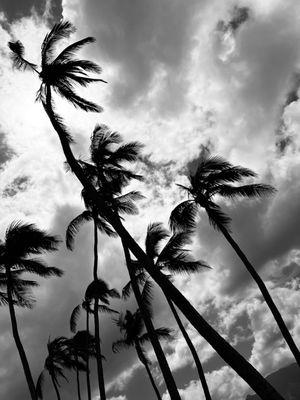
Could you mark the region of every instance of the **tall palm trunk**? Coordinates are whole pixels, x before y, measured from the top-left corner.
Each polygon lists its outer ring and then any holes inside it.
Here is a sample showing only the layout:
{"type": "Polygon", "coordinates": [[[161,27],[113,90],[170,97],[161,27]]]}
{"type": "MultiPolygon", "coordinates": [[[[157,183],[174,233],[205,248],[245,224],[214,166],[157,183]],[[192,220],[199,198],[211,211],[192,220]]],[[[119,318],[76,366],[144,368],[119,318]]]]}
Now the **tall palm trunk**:
{"type": "MultiPolygon", "coordinates": [[[[248,384],[263,400],[283,400],[282,396],[269,384],[253,366],[249,363],[224,339],[208,324],[190,303],[174,285],[161,273],[155,270],[153,263],[127,231],[118,219],[111,213],[107,212],[107,217],[112,226],[126,245],[147,271],[157,284],[161,287],[199,333],[209,343],[228,365],[232,367],[248,384]]],[[[46,101],[44,108],[51,122],[59,137],[64,154],[71,169],[95,203],[99,202],[99,197],[97,191],[87,177],[72,153],[68,139],[65,134],[63,127],[59,121],[59,117],[53,112],[50,87],[48,87],[46,101]]]]}
{"type": "Polygon", "coordinates": [[[86,330],[87,334],[86,345],[87,350],[86,357],[86,378],[87,386],[88,400],[92,400],[91,393],[90,373],[89,358],[89,312],[87,309],[86,314],[86,330]]]}
{"type": "MultiPolygon", "coordinates": [[[[78,400],[81,400],[81,393],[80,382],[79,369],[77,365],[76,368],[76,376],[77,388],[78,400]]],[[[76,362],[78,362],[78,359],[77,352],[75,356],[76,362]]]]}
{"type": "Polygon", "coordinates": [[[136,340],[135,343],[135,347],[139,358],[142,364],[144,365],[147,372],[148,376],[156,395],[158,399],[158,400],[162,400],[160,393],[157,387],[151,372],[148,364],[147,360],[146,360],[138,340],[136,340]]]}
{"type": "Polygon", "coordinates": [[[6,267],[7,285],[7,293],[9,310],[10,316],[13,335],[19,354],[24,371],[26,379],[31,396],[31,400],[37,400],[37,397],[35,387],[28,361],[26,355],[25,351],[21,342],[18,330],[17,322],[13,303],[14,303],[12,295],[11,280],[11,275],[10,268],[6,267]]]}
{"type": "Polygon", "coordinates": [[[131,259],[130,254],[128,248],[123,240],[122,242],[125,256],[127,267],[130,277],[131,282],[135,297],[147,330],[148,334],[159,364],[162,373],[169,393],[172,400],[178,399],[179,400],[181,399],[174,379],[161,346],[157,336],[150,316],[143,303],[140,290],[133,270],[131,264],[131,259]]]}
{"type": "Polygon", "coordinates": [[[183,324],[177,312],[175,307],[171,301],[166,297],[167,300],[171,310],[182,334],[191,352],[194,359],[195,363],[198,373],[200,381],[202,385],[206,400],[212,400],[207,383],[201,362],[199,358],[196,350],[188,334],[185,329],[183,324]]]}
{"type": "MultiPolygon", "coordinates": [[[[104,377],[102,361],[101,346],[100,336],[99,315],[99,299],[95,297],[94,304],[94,323],[95,335],[96,357],[97,365],[98,381],[100,396],[100,400],[106,400],[104,377]]],[[[95,282],[98,278],[97,274],[98,266],[98,234],[96,221],[94,217],[94,262],[93,275],[95,282]]]]}
{"type": "Polygon", "coordinates": [[[296,361],[300,367],[300,353],[282,317],[271,296],[268,290],[263,281],[246,256],[232,237],[226,228],[216,222],[215,222],[222,233],[226,239],[232,247],[256,283],[259,288],[264,299],[272,313],[283,336],[296,360],[296,361]]]}
{"type": "Polygon", "coordinates": [[[51,373],[51,379],[56,393],[57,399],[57,400],[61,400],[61,397],[59,391],[58,386],[55,379],[53,375],[51,373]]]}

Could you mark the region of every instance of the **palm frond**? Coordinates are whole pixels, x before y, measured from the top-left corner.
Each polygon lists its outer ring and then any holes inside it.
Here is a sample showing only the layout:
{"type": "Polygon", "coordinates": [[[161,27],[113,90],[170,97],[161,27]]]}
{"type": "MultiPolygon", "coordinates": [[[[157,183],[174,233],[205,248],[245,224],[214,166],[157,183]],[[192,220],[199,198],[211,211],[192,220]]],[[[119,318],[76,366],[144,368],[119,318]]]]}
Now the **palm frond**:
{"type": "MultiPolygon", "coordinates": [[[[68,61],[71,61],[74,56],[75,56],[75,52],[85,45],[91,43],[93,43],[97,40],[93,37],[87,37],[85,38],[75,42],[68,46],[55,58],[54,63],[64,63],[68,61]]],[[[97,72],[101,73],[101,69],[99,66],[99,70],[97,72]]]]}
{"type": "Polygon", "coordinates": [[[102,313],[112,314],[116,314],[120,313],[118,311],[111,308],[105,305],[99,305],[98,307],[98,311],[102,313]]]}
{"type": "Polygon", "coordinates": [[[75,333],[77,329],[77,323],[80,316],[82,305],[80,304],[76,306],[72,311],[70,319],[70,329],[72,333],[75,333]]]}
{"type": "Polygon", "coordinates": [[[107,236],[112,237],[116,237],[118,236],[111,226],[105,219],[100,216],[98,216],[96,220],[97,228],[102,232],[106,234],[107,236]]]}
{"type": "Polygon", "coordinates": [[[63,97],[70,102],[77,108],[79,108],[87,112],[100,112],[103,110],[101,106],[97,105],[97,104],[87,100],[78,95],[73,91],[68,88],[67,86],[60,83],[59,85],[55,86],[54,87],[55,92],[56,91],[63,97]]]}
{"type": "Polygon", "coordinates": [[[205,182],[208,183],[215,185],[216,184],[224,182],[238,182],[244,178],[253,177],[257,175],[254,171],[250,170],[250,169],[239,166],[232,166],[232,164],[229,168],[223,169],[219,171],[210,173],[205,177],[205,182]]]}
{"type": "Polygon", "coordinates": [[[152,292],[153,286],[152,282],[148,279],[145,283],[142,290],[141,295],[141,299],[143,306],[144,310],[148,315],[151,319],[153,313],[152,306],[153,295],[152,292]]]}
{"type": "Polygon", "coordinates": [[[32,259],[19,259],[19,265],[23,268],[24,268],[26,272],[33,273],[45,278],[53,276],[61,277],[63,275],[63,271],[60,269],[56,267],[52,267],[46,266],[48,265],[42,261],[44,260],[30,258],[32,259]]]}
{"type": "Polygon", "coordinates": [[[147,229],[147,233],[145,243],[146,254],[152,259],[156,258],[159,254],[159,248],[160,242],[166,238],[170,235],[169,233],[164,227],[162,223],[152,223],[148,225],[147,229]]]}
{"type": "Polygon", "coordinates": [[[122,291],[122,298],[123,300],[127,300],[130,296],[132,292],[132,285],[130,280],[123,288],[122,291]]]}
{"type": "Polygon", "coordinates": [[[198,206],[191,200],[186,200],[181,203],[174,208],[170,215],[169,222],[170,229],[174,232],[182,230],[193,230],[196,226],[196,220],[198,212],[198,206]]]}
{"type": "Polygon", "coordinates": [[[24,54],[25,52],[23,44],[19,41],[14,42],[11,41],[7,43],[11,51],[11,58],[13,62],[13,66],[17,69],[22,70],[28,70],[28,69],[32,70],[36,72],[37,67],[38,66],[32,63],[31,63],[24,58],[24,54]]]}
{"type": "Polygon", "coordinates": [[[117,353],[121,351],[122,350],[127,349],[131,347],[131,345],[127,343],[125,339],[120,339],[116,341],[112,344],[112,351],[115,353],[117,353]]]}
{"type": "Polygon", "coordinates": [[[220,207],[216,204],[210,201],[206,209],[210,224],[215,228],[213,229],[219,230],[220,228],[219,227],[221,226],[225,228],[229,233],[230,231],[230,226],[231,218],[222,211],[220,207]]]}
{"type": "Polygon", "coordinates": [[[44,377],[44,371],[42,371],[39,376],[36,385],[36,394],[38,399],[43,399],[43,391],[44,377]]]}
{"type": "Polygon", "coordinates": [[[158,257],[157,262],[158,264],[161,263],[167,262],[176,258],[178,254],[182,252],[183,251],[187,251],[182,247],[189,244],[191,244],[191,231],[186,230],[188,231],[180,232],[175,232],[170,238],[160,253],[158,257]]]}
{"type": "Polygon", "coordinates": [[[276,192],[275,188],[269,185],[263,184],[250,184],[236,187],[229,185],[219,185],[217,193],[222,196],[230,198],[241,197],[256,198],[260,197],[274,194],[276,192]]]}
{"type": "Polygon", "coordinates": [[[80,226],[84,223],[92,220],[93,219],[93,215],[91,211],[85,210],[71,221],[68,226],[66,232],[66,245],[69,250],[73,250],[74,243],[74,239],[79,230],[80,226]]]}
{"type": "Polygon", "coordinates": [[[68,21],[64,21],[62,20],[54,25],[50,32],[46,35],[42,44],[41,48],[42,60],[42,64],[43,68],[48,64],[49,64],[53,56],[54,49],[57,42],[62,39],[70,36],[75,31],[75,27],[68,21]]]}
{"type": "Polygon", "coordinates": [[[178,254],[176,258],[170,261],[165,263],[165,266],[172,274],[177,273],[185,273],[189,274],[199,272],[203,270],[205,268],[211,268],[203,261],[198,260],[198,261],[193,260],[190,254],[185,251],[184,251],[179,254],[178,254]]]}
{"type": "Polygon", "coordinates": [[[130,142],[123,145],[122,145],[113,152],[110,157],[110,162],[113,163],[129,162],[133,162],[137,161],[138,158],[142,148],[144,147],[144,145],[138,142],[130,142]]]}

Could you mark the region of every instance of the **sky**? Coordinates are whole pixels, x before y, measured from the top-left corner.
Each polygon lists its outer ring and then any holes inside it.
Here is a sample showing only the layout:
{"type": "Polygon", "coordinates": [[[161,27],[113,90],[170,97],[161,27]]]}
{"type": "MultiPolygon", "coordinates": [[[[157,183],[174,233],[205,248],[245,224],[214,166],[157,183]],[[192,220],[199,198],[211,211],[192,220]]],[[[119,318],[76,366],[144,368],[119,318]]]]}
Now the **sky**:
{"type": "MultiPolygon", "coordinates": [[[[64,238],[67,224],[84,209],[80,194],[80,185],[66,168],[58,140],[40,104],[34,100],[40,80],[29,72],[13,70],[6,42],[21,39],[26,49],[26,58],[38,64],[41,41],[53,24],[63,16],[78,28],[71,41],[93,35],[97,41],[80,52],[83,57],[98,63],[103,69],[101,77],[109,84],[97,83],[79,92],[104,107],[102,114],[84,113],[56,98],[57,108],[76,139],[72,149],[77,156],[88,158],[90,136],[96,124],[105,124],[122,134],[125,141],[138,140],[144,144],[143,158],[135,170],[145,176],[145,181],[134,186],[147,197],[139,203],[139,215],[125,219],[125,225],[142,246],[149,222],[167,223],[171,210],[184,198],[175,183],[185,183],[186,166],[196,161],[202,149],[206,148],[235,164],[254,169],[260,182],[273,185],[277,191],[273,196],[257,201],[244,201],[220,203],[232,218],[233,235],[265,281],[296,342],[300,346],[300,273],[300,210],[299,151],[300,103],[298,93],[300,82],[300,4],[291,0],[210,0],[137,0],[103,0],[1,1],[0,6],[0,158],[1,180],[0,238],[13,220],[35,223],[38,227],[64,238]]],[[[265,376],[292,363],[293,359],[260,295],[243,266],[221,235],[214,231],[205,215],[200,213],[192,248],[195,258],[205,260],[212,268],[196,275],[176,277],[175,283],[202,315],[265,376]]],[[[20,333],[35,379],[43,368],[48,338],[70,334],[68,320],[73,308],[83,300],[85,288],[92,278],[92,225],[86,224],[78,234],[73,253],[62,243],[58,252],[45,256],[47,262],[65,270],[64,276],[43,281],[35,291],[36,304],[33,310],[17,310],[20,333]]],[[[103,348],[105,381],[109,400],[139,400],[142,392],[144,400],[153,399],[152,389],[134,351],[112,354],[110,345],[121,335],[109,317],[101,316],[101,335],[103,348]]],[[[191,356],[177,329],[159,289],[154,291],[155,326],[168,326],[174,330],[174,339],[163,345],[183,400],[204,399],[191,356]]],[[[251,389],[219,357],[183,318],[203,364],[213,399],[244,400],[251,389]]],[[[2,397],[29,399],[25,380],[11,332],[8,310],[3,307],[0,314],[0,361],[0,391],[2,397]]],[[[119,240],[101,236],[99,246],[100,272],[112,287],[121,290],[128,279],[119,240]]],[[[152,370],[165,400],[169,399],[151,349],[147,347],[152,370]]],[[[69,375],[71,384],[61,383],[63,400],[74,399],[74,376],[69,375]]],[[[116,300],[111,305],[123,311],[136,308],[133,299],[125,304],[116,300]]],[[[46,379],[45,400],[52,398],[55,392],[46,379]]],[[[94,400],[98,399],[95,373],[92,373],[94,400]]]]}

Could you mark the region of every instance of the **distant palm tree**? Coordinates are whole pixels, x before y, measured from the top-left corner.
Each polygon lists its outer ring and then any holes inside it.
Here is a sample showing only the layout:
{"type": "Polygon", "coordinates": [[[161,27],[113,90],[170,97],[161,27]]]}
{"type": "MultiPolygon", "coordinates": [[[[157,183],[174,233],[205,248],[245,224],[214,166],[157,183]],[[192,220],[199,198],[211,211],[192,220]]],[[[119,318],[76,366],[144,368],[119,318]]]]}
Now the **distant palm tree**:
{"type": "Polygon", "coordinates": [[[179,204],[172,212],[170,218],[170,225],[173,230],[191,228],[195,227],[195,219],[200,208],[204,209],[208,215],[209,221],[214,228],[222,233],[245,266],[260,290],[277,323],[279,328],[298,364],[300,367],[300,353],[288,329],[265,284],[251,263],[230,234],[230,224],[231,218],[223,212],[221,208],[213,199],[217,196],[231,199],[240,198],[257,198],[274,192],[274,188],[268,185],[262,184],[247,184],[235,186],[231,183],[239,183],[243,178],[256,177],[255,173],[249,169],[238,166],[234,166],[221,157],[214,156],[210,156],[208,152],[202,152],[196,171],[191,171],[188,177],[190,185],[188,187],[179,185],[182,189],[188,193],[189,199],[179,204]]]}
{"type": "Polygon", "coordinates": [[[51,252],[57,250],[59,240],[57,237],[49,235],[45,232],[37,228],[32,224],[28,224],[20,222],[13,222],[6,231],[4,242],[0,242],[0,270],[5,272],[1,274],[1,286],[6,286],[6,293],[1,295],[2,300],[8,304],[12,328],[13,335],[20,357],[28,385],[32,400],[36,400],[35,386],[30,369],[26,354],[20,339],[14,307],[17,306],[31,307],[34,301],[30,294],[30,288],[34,287],[38,285],[35,281],[21,279],[21,275],[25,273],[32,273],[42,277],[61,276],[63,272],[59,269],[55,267],[48,267],[41,259],[35,258],[30,258],[30,256],[40,254],[44,252],[51,252]]]}
{"type": "Polygon", "coordinates": [[[79,368],[80,369],[85,370],[86,367],[84,363],[74,358],[73,347],[70,347],[70,339],[62,336],[56,338],[51,341],[50,338],[47,345],[48,353],[44,365],[44,369],[39,376],[36,387],[36,393],[38,399],[42,399],[43,395],[42,390],[45,377],[45,371],[47,371],[50,376],[57,398],[57,400],[61,400],[59,389],[60,385],[58,379],[62,378],[68,381],[63,371],[66,369],[70,370],[79,368]]]}
{"type": "MultiPolygon", "coordinates": [[[[80,315],[82,309],[84,309],[86,313],[86,333],[87,331],[86,340],[86,348],[90,347],[89,341],[90,327],[89,315],[94,312],[93,311],[91,307],[91,300],[84,299],[81,304],[78,304],[73,310],[71,314],[70,321],[70,329],[72,333],[76,333],[77,329],[77,322],[80,315]]],[[[88,400],[92,400],[91,393],[90,373],[90,369],[89,362],[90,356],[89,352],[87,352],[86,357],[86,376],[87,386],[88,400]]]]}
{"type": "Polygon", "coordinates": [[[79,375],[81,365],[80,363],[81,359],[84,363],[87,376],[89,374],[88,367],[89,369],[88,361],[90,357],[95,357],[96,355],[95,344],[95,340],[94,336],[89,333],[91,332],[84,330],[80,330],[82,331],[77,331],[75,335],[69,339],[68,344],[69,347],[74,356],[75,361],[76,365],[75,364],[77,386],[78,400],[82,400],[81,399],[80,376],[79,375]]]}
{"type": "MultiPolygon", "coordinates": [[[[106,211],[106,218],[123,241],[133,254],[144,266],[147,271],[158,284],[164,289],[175,304],[180,309],[195,328],[213,347],[219,354],[250,386],[264,400],[282,400],[282,398],[268,382],[225,340],[209,325],[181,293],[162,273],[158,272],[153,269],[153,264],[134,239],[125,228],[119,218],[108,208],[106,211]]],[[[53,126],[59,137],[66,160],[70,168],[82,185],[88,194],[91,200],[100,207],[103,200],[95,187],[86,175],[80,164],[74,156],[70,146],[71,136],[63,122],[62,118],[54,111],[51,90],[51,85],[48,80],[43,82],[47,85],[46,99],[43,104],[45,110],[53,126]]],[[[43,46],[43,54],[47,53],[50,57],[57,42],[63,37],[67,37],[73,32],[74,28],[66,21],[62,21],[55,25],[51,31],[46,37],[43,46]]],[[[24,46],[19,42],[10,42],[9,46],[13,53],[14,65],[19,68],[36,70],[35,65],[24,59],[24,46]]],[[[85,71],[91,70],[92,65],[84,60],[78,60],[79,62],[73,60],[77,65],[75,73],[71,72],[73,76],[79,74],[79,80],[83,82],[82,77],[89,79],[85,74],[85,71]]],[[[69,71],[62,71],[65,68],[61,68],[61,71],[55,71],[54,84],[58,76],[62,80],[68,78],[69,71]]],[[[178,396],[173,397],[178,399],[178,396]]],[[[76,50],[74,47],[72,51],[76,50]]]]}
{"type": "MultiPolygon", "coordinates": [[[[165,229],[161,223],[153,223],[148,226],[145,244],[146,254],[153,260],[155,267],[159,270],[167,273],[170,278],[173,274],[184,273],[193,273],[198,272],[204,268],[209,268],[204,261],[194,260],[190,253],[190,250],[184,247],[191,242],[191,232],[175,232],[170,238],[170,233],[165,229]],[[161,242],[169,237],[169,239],[161,250],[161,242]]],[[[202,365],[195,348],[176,310],[175,306],[164,291],[164,293],[167,301],[180,330],[192,354],[204,392],[206,400],[211,400],[211,396],[209,391],[202,365]]],[[[143,267],[136,260],[135,264],[136,268],[136,279],[140,285],[147,285],[149,278],[143,267]]],[[[122,293],[123,298],[126,299],[130,296],[132,289],[132,284],[130,280],[124,287],[122,293]]]]}
{"type": "Polygon", "coordinates": [[[105,400],[106,396],[104,378],[102,361],[101,342],[100,337],[99,312],[103,311],[104,312],[112,313],[116,312],[116,311],[108,307],[110,303],[109,300],[111,298],[120,298],[120,296],[116,289],[109,289],[109,288],[106,282],[100,279],[96,279],[90,283],[86,290],[85,297],[88,300],[94,300],[95,334],[96,356],[97,364],[98,380],[100,395],[100,400],[105,400]],[[103,303],[105,304],[98,304],[103,303]]]}
{"type": "MultiPolygon", "coordinates": [[[[125,316],[121,314],[116,322],[119,327],[121,332],[123,332],[124,337],[114,342],[112,346],[113,352],[118,352],[122,349],[127,349],[134,346],[136,350],[139,359],[143,365],[144,365],[151,383],[158,399],[161,400],[162,398],[157,387],[149,367],[150,363],[147,357],[143,348],[144,344],[150,341],[149,334],[147,333],[143,333],[144,327],[144,323],[143,319],[139,310],[134,313],[132,313],[127,309],[125,316]]],[[[166,339],[170,337],[170,330],[167,328],[156,328],[155,331],[158,338],[166,339]]]]}

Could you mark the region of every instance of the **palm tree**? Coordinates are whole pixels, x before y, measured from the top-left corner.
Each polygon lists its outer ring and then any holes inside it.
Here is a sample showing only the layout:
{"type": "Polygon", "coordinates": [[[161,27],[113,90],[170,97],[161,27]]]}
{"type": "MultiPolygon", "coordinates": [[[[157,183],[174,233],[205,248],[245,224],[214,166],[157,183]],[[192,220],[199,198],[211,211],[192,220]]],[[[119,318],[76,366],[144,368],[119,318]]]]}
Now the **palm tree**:
{"type": "MultiPolygon", "coordinates": [[[[134,313],[132,313],[127,309],[125,316],[121,314],[116,322],[122,332],[124,337],[114,342],[112,346],[113,352],[118,352],[122,349],[127,349],[134,346],[136,350],[139,359],[144,366],[146,370],[151,383],[158,399],[158,400],[162,399],[153,377],[150,368],[149,369],[150,362],[147,357],[143,348],[144,344],[150,341],[149,334],[147,333],[143,333],[144,327],[144,321],[139,310],[134,313]]],[[[166,339],[170,337],[170,329],[161,327],[163,328],[154,329],[158,338],[166,339]]]]}
{"type": "Polygon", "coordinates": [[[109,289],[109,288],[106,282],[100,279],[92,281],[86,289],[85,298],[89,300],[94,300],[94,309],[95,327],[94,325],[95,333],[95,340],[96,350],[97,364],[98,380],[100,395],[100,400],[105,400],[106,398],[104,378],[102,360],[99,319],[99,312],[114,313],[116,311],[108,307],[110,303],[109,300],[111,298],[120,298],[120,296],[116,289],[109,289]],[[100,302],[105,304],[99,304],[100,302]]]}
{"type": "MultiPolygon", "coordinates": [[[[155,271],[153,267],[153,263],[140,247],[123,225],[119,218],[112,212],[106,208],[106,218],[120,237],[136,258],[140,262],[155,281],[167,292],[169,297],[183,313],[195,328],[212,346],[218,353],[249,385],[264,400],[282,400],[282,398],[268,382],[225,340],[206,322],[190,303],[160,271],[155,271]]],[[[55,82],[58,80],[70,79],[69,71],[64,71],[62,67],[59,71],[54,72],[56,76],[53,80],[54,84],[52,85],[50,80],[44,81],[47,87],[46,98],[42,98],[44,108],[54,129],[57,133],[67,162],[70,168],[82,185],[91,200],[100,207],[103,200],[93,184],[88,178],[79,162],[75,158],[70,146],[71,137],[61,117],[54,111],[51,91],[51,87],[55,87],[55,82]]],[[[42,49],[43,54],[48,53],[50,58],[56,43],[63,37],[68,37],[74,29],[66,21],[62,21],[55,25],[51,31],[46,37],[42,49]]],[[[17,68],[20,68],[36,70],[35,66],[24,58],[24,46],[19,42],[10,42],[9,46],[12,51],[14,63],[17,68]]],[[[83,82],[82,70],[90,71],[92,65],[84,60],[79,60],[79,65],[76,60],[72,60],[77,66],[75,73],[72,71],[73,78],[79,75],[78,83],[83,82]]],[[[91,82],[84,81],[86,84],[91,82]]]]}
{"type": "Polygon", "coordinates": [[[80,378],[79,374],[81,365],[79,361],[82,360],[84,363],[85,369],[87,376],[89,373],[89,369],[88,371],[89,366],[88,361],[91,356],[94,357],[96,356],[95,345],[95,340],[94,336],[89,333],[91,332],[84,330],[80,330],[82,331],[77,331],[73,337],[69,339],[68,345],[72,353],[73,353],[76,364],[75,366],[76,372],[77,391],[78,395],[78,400],[81,400],[80,378]]]}
{"type": "MultiPolygon", "coordinates": [[[[85,345],[87,349],[90,347],[89,339],[90,337],[90,324],[89,317],[92,312],[93,314],[93,310],[91,308],[91,301],[86,299],[84,299],[81,304],[78,304],[73,310],[71,314],[70,321],[70,329],[72,333],[76,333],[77,329],[77,322],[80,315],[82,309],[84,309],[86,313],[86,328],[85,332],[87,333],[86,336],[86,343],[85,345]]],[[[87,351],[85,360],[86,364],[86,378],[87,386],[88,400],[92,400],[91,394],[90,371],[89,363],[90,355],[87,351]]]]}
{"type": "Polygon", "coordinates": [[[15,305],[20,306],[31,307],[33,303],[33,299],[30,294],[30,289],[38,284],[34,281],[21,279],[22,273],[33,273],[45,278],[53,276],[62,276],[62,271],[55,267],[49,267],[40,259],[30,257],[45,252],[51,252],[57,250],[59,240],[57,237],[49,235],[32,224],[28,224],[20,222],[14,222],[7,228],[4,242],[0,242],[0,269],[4,271],[1,277],[1,286],[6,285],[6,290],[5,297],[1,296],[4,301],[8,304],[11,322],[13,336],[18,350],[32,400],[36,400],[35,386],[30,369],[26,354],[19,335],[17,321],[15,313],[15,305]]]}
{"type": "MultiPolygon", "coordinates": [[[[165,271],[169,274],[182,273],[192,273],[200,271],[204,268],[208,268],[207,264],[202,261],[195,261],[190,254],[190,250],[183,247],[191,242],[190,238],[191,232],[176,232],[170,238],[170,233],[165,229],[161,223],[153,223],[148,226],[145,244],[146,253],[153,261],[156,268],[161,271],[165,271]],[[161,242],[169,237],[169,239],[161,251],[160,249],[161,242]]],[[[202,365],[195,348],[178,314],[174,305],[165,293],[164,293],[169,306],[183,336],[192,354],[198,373],[199,378],[202,385],[206,400],[211,400],[211,396],[209,391],[202,365]]],[[[149,279],[142,266],[139,266],[138,262],[136,262],[136,278],[139,284],[146,285],[149,279]]],[[[124,286],[122,294],[124,299],[128,298],[132,290],[132,286],[131,281],[124,286]]]]}
{"type": "Polygon", "coordinates": [[[51,341],[49,337],[47,346],[48,352],[44,365],[44,368],[39,377],[37,381],[36,390],[37,398],[43,399],[42,389],[45,377],[46,370],[50,376],[57,398],[57,400],[61,400],[59,389],[60,385],[58,379],[62,378],[68,381],[63,371],[66,369],[70,370],[79,368],[80,369],[85,370],[86,367],[84,363],[79,360],[76,360],[74,357],[73,347],[70,347],[70,339],[62,336],[58,337],[51,341]]]}
{"type": "Polygon", "coordinates": [[[247,184],[236,186],[231,184],[241,182],[243,178],[253,177],[257,176],[254,172],[246,168],[239,166],[234,166],[222,158],[215,156],[211,156],[206,152],[202,152],[196,171],[190,173],[188,177],[190,185],[188,187],[179,185],[183,190],[187,192],[190,198],[180,204],[172,211],[170,219],[170,224],[173,230],[179,229],[192,228],[195,226],[195,220],[198,210],[202,208],[206,211],[211,225],[217,230],[221,232],[232,247],[250,274],[260,290],[262,295],[273,315],[282,334],[285,339],[299,366],[300,366],[300,353],[288,329],[265,284],[251,263],[231,235],[230,228],[231,219],[221,208],[214,200],[214,196],[220,196],[228,199],[245,198],[257,198],[274,192],[274,188],[268,185],[262,184],[247,184]]]}

